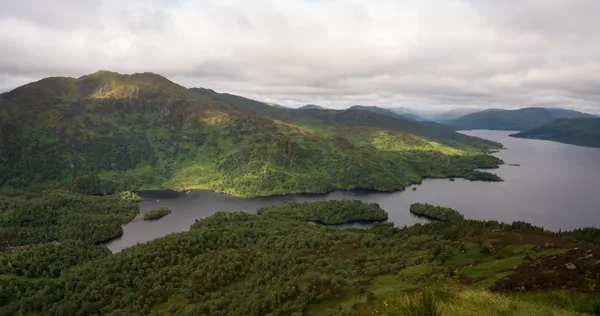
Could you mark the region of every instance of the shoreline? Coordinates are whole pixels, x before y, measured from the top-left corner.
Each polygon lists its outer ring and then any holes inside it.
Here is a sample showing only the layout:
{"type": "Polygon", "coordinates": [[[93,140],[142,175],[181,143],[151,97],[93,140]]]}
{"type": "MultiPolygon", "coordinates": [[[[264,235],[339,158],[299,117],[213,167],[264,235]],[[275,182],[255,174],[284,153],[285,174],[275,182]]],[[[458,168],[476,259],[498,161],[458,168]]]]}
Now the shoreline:
{"type": "Polygon", "coordinates": [[[423,218],[436,222],[449,222],[451,221],[446,221],[435,217],[420,213],[416,212],[414,212],[411,208],[409,213],[417,217],[423,218]]]}
{"type": "MultiPolygon", "coordinates": [[[[256,199],[272,197],[299,196],[307,196],[326,195],[334,192],[341,191],[364,193],[391,193],[402,192],[413,186],[422,184],[423,180],[432,179],[462,179],[468,181],[495,182],[503,182],[504,180],[500,178],[502,180],[476,179],[469,179],[464,176],[448,175],[450,176],[422,176],[420,182],[413,182],[405,187],[396,189],[389,189],[382,190],[370,188],[356,187],[349,189],[337,188],[323,192],[294,192],[279,194],[260,195],[250,196],[239,195],[222,191],[218,191],[206,188],[197,189],[193,188],[180,191],[170,189],[142,190],[135,190],[134,192],[143,198],[158,199],[167,199],[181,197],[195,191],[207,191],[226,195],[242,199],[256,199]]],[[[501,165],[506,165],[506,163],[502,163],[495,167],[491,168],[482,168],[474,169],[474,171],[481,170],[494,170],[499,169],[501,165]]]]}

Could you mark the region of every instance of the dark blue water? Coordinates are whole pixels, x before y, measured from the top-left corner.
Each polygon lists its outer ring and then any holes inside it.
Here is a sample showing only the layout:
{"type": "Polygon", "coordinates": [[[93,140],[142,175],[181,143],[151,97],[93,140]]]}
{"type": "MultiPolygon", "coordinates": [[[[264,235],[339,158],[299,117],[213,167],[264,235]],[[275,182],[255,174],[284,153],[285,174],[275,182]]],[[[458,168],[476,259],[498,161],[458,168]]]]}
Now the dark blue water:
{"type": "MultiPolygon", "coordinates": [[[[207,217],[218,211],[239,211],[254,212],[261,206],[293,202],[338,199],[358,199],[377,203],[388,212],[390,221],[398,227],[427,221],[409,214],[409,206],[413,203],[422,202],[455,208],[471,219],[507,221],[525,221],[552,230],[577,228],[589,226],[600,227],[600,149],[582,147],[548,141],[521,139],[507,137],[511,132],[478,130],[464,133],[500,142],[507,148],[495,154],[509,164],[521,164],[517,167],[505,165],[494,171],[506,181],[498,183],[474,182],[458,179],[454,182],[444,179],[427,179],[414,191],[409,188],[405,191],[390,193],[356,192],[339,191],[324,195],[296,195],[242,199],[208,191],[197,191],[175,198],[144,198],[140,205],[142,213],[152,208],[166,207],[172,210],[171,214],[157,221],[135,221],[124,226],[124,235],[105,244],[113,251],[119,251],[127,247],[163,236],[169,233],[187,231],[195,219],[207,217]]],[[[349,224],[344,227],[364,227],[364,224],[349,224]]]]}

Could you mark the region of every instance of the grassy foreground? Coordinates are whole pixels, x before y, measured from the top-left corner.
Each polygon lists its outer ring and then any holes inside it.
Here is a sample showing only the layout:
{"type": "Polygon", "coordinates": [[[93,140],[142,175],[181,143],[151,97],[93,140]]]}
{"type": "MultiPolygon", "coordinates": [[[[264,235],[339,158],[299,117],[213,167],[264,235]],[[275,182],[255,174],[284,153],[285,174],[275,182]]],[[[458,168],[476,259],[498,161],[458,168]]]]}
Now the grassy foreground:
{"type": "Polygon", "coordinates": [[[530,302],[510,296],[502,295],[484,290],[478,290],[453,284],[451,285],[442,285],[407,294],[396,294],[383,301],[375,303],[376,307],[370,307],[365,311],[365,315],[400,316],[453,316],[457,315],[464,316],[497,315],[508,316],[554,316],[585,315],[581,313],[557,307],[548,306],[543,304],[530,302]]]}

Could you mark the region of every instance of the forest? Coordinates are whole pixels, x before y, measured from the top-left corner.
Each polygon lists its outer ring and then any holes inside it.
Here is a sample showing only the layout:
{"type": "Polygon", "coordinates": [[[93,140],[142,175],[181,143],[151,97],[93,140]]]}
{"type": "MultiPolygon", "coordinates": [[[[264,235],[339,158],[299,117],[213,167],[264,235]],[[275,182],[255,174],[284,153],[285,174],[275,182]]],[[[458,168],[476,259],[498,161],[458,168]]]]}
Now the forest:
{"type": "MultiPolygon", "coordinates": [[[[258,214],[219,212],[192,225],[190,231],[166,236],[112,255],[102,246],[82,245],[71,252],[58,251],[73,241],[28,246],[1,252],[0,260],[6,268],[0,274],[0,315],[302,315],[368,315],[385,310],[401,310],[406,299],[397,297],[413,291],[456,286],[455,295],[478,295],[506,300],[504,294],[488,292],[499,282],[531,259],[539,262],[569,254],[570,249],[582,247],[597,249],[590,241],[597,241],[599,230],[553,233],[523,222],[507,224],[490,221],[471,221],[439,222],[396,228],[390,223],[375,222],[371,229],[344,229],[307,223],[307,219],[318,213],[327,214],[321,218],[336,223],[382,213],[377,205],[356,201],[322,201],[313,203],[298,203],[263,208],[258,214]],[[511,236],[525,236],[526,241],[515,244],[511,236]],[[34,264],[42,260],[47,263],[38,269],[34,264]]],[[[522,293],[513,305],[555,312],[588,312],[600,304],[594,287],[587,291],[562,292],[562,297],[571,301],[558,306],[550,303],[553,292],[539,292],[535,303],[522,293]]],[[[444,308],[459,308],[451,304],[466,304],[470,301],[448,301],[437,297],[434,303],[444,308]]],[[[493,307],[478,306],[481,315],[493,307]]],[[[569,291],[571,284],[565,283],[565,290],[569,291]]],[[[107,200],[97,200],[101,203],[112,203],[107,200]]],[[[555,277],[563,270],[554,270],[555,277]]]]}
{"type": "Polygon", "coordinates": [[[261,208],[256,212],[260,215],[266,215],[270,217],[279,216],[286,217],[292,217],[327,225],[333,225],[354,222],[360,222],[367,221],[367,222],[388,220],[387,213],[376,203],[367,203],[356,200],[333,200],[331,201],[324,201],[297,203],[292,203],[281,206],[269,206],[261,208]]]}
{"type": "Polygon", "coordinates": [[[138,201],[139,197],[129,191],[109,196],[89,196],[63,191],[45,191],[36,195],[0,196],[0,247],[12,247],[38,243],[63,242],[70,240],[80,241],[90,244],[96,244],[120,236],[122,232],[121,225],[130,221],[139,213],[138,201]]]}
{"type": "Polygon", "coordinates": [[[171,212],[172,211],[167,208],[161,207],[162,208],[158,208],[149,210],[145,213],[144,213],[142,218],[145,220],[156,220],[161,218],[171,213],[171,212]]]}
{"type": "Polygon", "coordinates": [[[415,203],[410,206],[410,212],[415,215],[427,218],[438,221],[451,222],[461,221],[464,220],[464,216],[457,211],[451,208],[437,206],[429,204],[423,203],[415,203]]]}

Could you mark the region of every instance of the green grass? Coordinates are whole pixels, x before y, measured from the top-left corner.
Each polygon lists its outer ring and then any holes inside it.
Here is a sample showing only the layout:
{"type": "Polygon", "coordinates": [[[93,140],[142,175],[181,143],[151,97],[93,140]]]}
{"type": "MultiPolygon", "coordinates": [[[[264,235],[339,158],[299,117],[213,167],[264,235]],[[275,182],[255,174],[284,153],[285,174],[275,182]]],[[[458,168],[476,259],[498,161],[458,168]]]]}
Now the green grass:
{"type": "Polygon", "coordinates": [[[452,316],[456,315],[467,316],[491,315],[508,316],[563,316],[580,315],[579,313],[565,309],[527,301],[505,295],[492,293],[487,291],[453,286],[428,287],[422,291],[409,294],[397,294],[380,301],[369,312],[357,313],[352,315],[369,315],[398,316],[402,315],[417,316],[452,316]]]}
{"type": "Polygon", "coordinates": [[[529,302],[561,309],[573,310],[579,312],[597,315],[600,310],[600,300],[594,294],[576,293],[565,291],[551,291],[547,292],[537,291],[538,292],[522,293],[518,295],[512,295],[516,298],[529,302]]]}
{"type": "Polygon", "coordinates": [[[428,263],[408,267],[402,270],[397,275],[385,275],[376,278],[372,285],[371,291],[378,297],[382,297],[391,293],[405,291],[411,289],[423,287],[427,284],[427,277],[434,269],[435,265],[428,263]],[[424,281],[420,283],[417,281],[423,279],[424,281]]]}
{"type": "Polygon", "coordinates": [[[494,260],[471,266],[473,267],[466,267],[459,269],[459,272],[465,274],[470,277],[475,278],[484,278],[496,275],[498,273],[508,271],[513,269],[525,261],[520,257],[512,257],[510,258],[494,260]]]}
{"type": "Polygon", "coordinates": [[[472,287],[476,289],[485,289],[485,290],[489,289],[494,285],[496,281],[500,280],[512,274],[512,271],[503,271],[505,272],[501,272],[491,275],[487,275],[484,279],[473,284],[472,287]]]}
{"type": "Polygon", "coordinates": [[[445,263],[449,266],[455,268],[474,264],[485,261],[493,260],[489,254],[485,254],[480,251],[481,249],[477,243],[471,242],[464,242],[462,247],[465,249],[465,253],[458,251],[445,263]]]}

